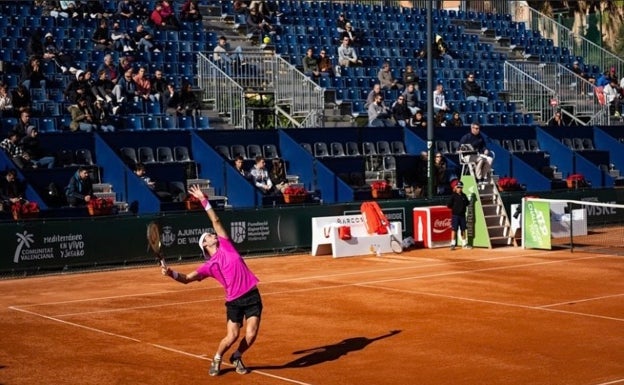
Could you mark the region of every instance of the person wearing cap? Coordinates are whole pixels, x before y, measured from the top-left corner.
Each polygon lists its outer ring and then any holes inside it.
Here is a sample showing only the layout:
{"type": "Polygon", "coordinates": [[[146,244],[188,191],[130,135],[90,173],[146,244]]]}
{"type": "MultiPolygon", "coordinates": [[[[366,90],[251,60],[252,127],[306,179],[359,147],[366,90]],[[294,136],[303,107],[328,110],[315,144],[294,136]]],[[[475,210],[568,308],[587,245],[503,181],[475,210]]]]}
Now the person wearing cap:
{"type": "Polygon", "coordinates": [[[609,107],[610,114],[616,117],[620,117],[621,115],[620,107],[622,96],[621,91],[618,86],[617,79],[611,78],[606,86],[604,86],[603,91],[607,103],[609,107]]]}
{"type": "Polygon", "coordinates": [[[260,324],[263,305],[257,285],[259,280],[249,268],[235,247],[220,219],[201,189],[196,185],[189,187],[189,193],[201,202],[212,224],[213,228],[201,235],[198,244],[204,258],[205,262],[194,271],[186,274],[176,271],[165,265],[161,269],[162,274],[184,284],[212,277],[218,281],[225,289],[226,311],[226,336],[220,341],[209,370],[209,376],[215,376],[220,374],[220,367],[224,354],[232,347],[239,337],[240,330],[246,320],[246,327],[244,336],[238,345],[237,349],[230,357],[230,361],[234,366],[237,373],[244,374],[249,372],[242,360],[242,356],[255,342],[260,324]]]}
{"type": "Polygon", "coordinates": [[[451,235],[451,244],[450,249],[455,250],[457,241],[458,229],[463,248],[468,249],[473,248],[468,244],[467,235],[466,210],[470,203],[467,197],[463,191],[463,184],[461,181],[457,181],[449,198],[446,205],[451,211],[452,217],[451,226],[452,230],[451,235]]]}
{"type": "Polygon", "coordinates": [[[473,155],[470,155],[468,161],[474,163],[475,176],[479,183],[485,183],[491,169],[491,165],[493,161],[492,155],[485,145],[485,140],[481,134],[479,123],[471,123],[470,132],[461,137],[460,142],[459,140],[460,145],[470,145],[477,153],[473,155]]]}
{"type": "Polygon", "coordinates": [[[342,34],[346,29],[346,24],[350,21],[346,18],[344,13],[340,13],[336,22],[336,28],[338,33],[342,34]]]}
{"type": "Polygon", "coordinates": [[[64,94],[68,101],[72,103],[77,103],[79,98],[86,98],[90,104],[96,99],[91,91],[91,72],[89,71],[78,70],[75,75],[75,79],[72,80],[67,86],[64,91],[64,94]]]}
{"type": "Polygon", "coordinates": [[[226,37],[222,35],[218,38],[218,43],[213,50],[213,61],[219,65],[223,67],[227,65],[230,65],[234,62],[244,63],[242,52],[242,48],[238,45],[233,51],[230,46],[226,37]]]}

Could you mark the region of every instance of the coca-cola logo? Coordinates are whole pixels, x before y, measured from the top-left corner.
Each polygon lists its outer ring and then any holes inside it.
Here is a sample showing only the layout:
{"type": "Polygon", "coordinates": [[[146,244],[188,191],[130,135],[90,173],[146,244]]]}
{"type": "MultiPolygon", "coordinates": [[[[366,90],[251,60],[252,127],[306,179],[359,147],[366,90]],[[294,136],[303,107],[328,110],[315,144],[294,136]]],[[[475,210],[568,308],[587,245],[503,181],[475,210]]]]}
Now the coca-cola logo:
{"type": "Polygon", "coordinates": [[[433,225],[433,229],[432,229],[434,233],[441,233],[447,231],[451,226],[451,218],[447,218],[443,219],[435,219],[433,225]]]}

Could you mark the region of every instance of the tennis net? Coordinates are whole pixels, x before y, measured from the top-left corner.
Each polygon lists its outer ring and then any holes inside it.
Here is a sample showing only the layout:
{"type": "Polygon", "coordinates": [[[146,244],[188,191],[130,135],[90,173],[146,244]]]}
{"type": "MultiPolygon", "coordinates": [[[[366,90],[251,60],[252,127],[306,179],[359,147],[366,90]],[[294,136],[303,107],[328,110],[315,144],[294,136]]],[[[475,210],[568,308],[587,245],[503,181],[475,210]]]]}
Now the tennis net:
{"type": "Polygon", "coordinates": [[[523,224],[529,231],[523,231],[523,235],[529,244],[537,237],[550,235],[550,247],[557,248],[569,248],[573,250],[579,250],[618,255],[624,255],[624,205],[612,203],[578,200],[545,199],[537,198],[526,198],[523,207],[523,224]],[[548,231],[538,231],[540,219],[546,217],[546,210],[549,210],[550,227],[548,231]]]}

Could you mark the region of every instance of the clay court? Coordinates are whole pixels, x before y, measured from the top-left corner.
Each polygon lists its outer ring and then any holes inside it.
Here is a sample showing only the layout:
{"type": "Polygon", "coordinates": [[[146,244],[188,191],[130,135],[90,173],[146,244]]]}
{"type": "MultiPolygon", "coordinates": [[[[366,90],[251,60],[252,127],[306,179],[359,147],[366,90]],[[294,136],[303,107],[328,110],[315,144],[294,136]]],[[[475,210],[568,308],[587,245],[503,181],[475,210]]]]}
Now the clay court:
{"type": "MultiPolygon", "coordinates": [[[[5,385],[28,384],[236,384],[290,385],[353,384],[538,384],[595,385],[624,384],[624,262],[621,257],[565,251],[550,252],[512,248],[488,250],[414,250],[403,254],[336,259],[306,255],[247,259],[248,264],[261,280],[260,288],[265,307],[258,343],[244,356],[251,373],[241,376],[225,364],[219,377],[209,377],[207,371],[216,345],[224,334],[223,291],[213,279],[184,286],[160,275],[160,269],[155,266],[112,271],[61,275],[0,281],[2,340],[0,359],[0,383],[5,385]]],[[[198,263],[174,266],[185,273],[192,270],[198,263]]]]}

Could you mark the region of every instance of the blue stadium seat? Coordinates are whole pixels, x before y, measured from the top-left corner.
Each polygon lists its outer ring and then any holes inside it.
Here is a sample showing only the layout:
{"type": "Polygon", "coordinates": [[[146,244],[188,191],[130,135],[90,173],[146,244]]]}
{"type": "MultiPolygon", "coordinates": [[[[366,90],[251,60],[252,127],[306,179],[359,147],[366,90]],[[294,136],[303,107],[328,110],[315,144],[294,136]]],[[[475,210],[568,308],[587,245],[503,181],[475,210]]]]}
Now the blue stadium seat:
{"type": "Polygon", "coordinates": [[[178,123],[178,127],[181,129],[194,129],[194,125],[193,118],[188,116],[179,116],[177,119],[178,123]]]}
{"type": "Polygon", "coordinates": [[[176,129],[178,128],[177,119],[175,116],[167,115],[161,117],[161,125],[163,129],[176,129]]]}
{"type": "Polygon", "coordinates": [[[201,130],[210,128],[209,118],[207,116],[197,115],[195,119],[195,125],[196,129],[201,130]]]}
{"type": "Polygon", "coordinates": [[[141,116],[125,116],[123,119],[123,127],[128,130],[142,130],[144,129],[143,120],[141,116]]]}
{"type": "Polygon", "coordinates": [[[155,116],[148,116],[150,115],[143,117],[143,124],[145,129],[148,130],[157,130],[161,128],[160,125],[160,118],[155,116]]]}

